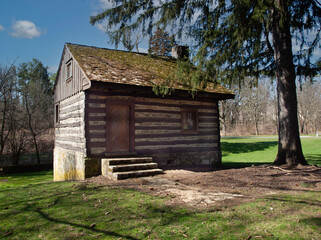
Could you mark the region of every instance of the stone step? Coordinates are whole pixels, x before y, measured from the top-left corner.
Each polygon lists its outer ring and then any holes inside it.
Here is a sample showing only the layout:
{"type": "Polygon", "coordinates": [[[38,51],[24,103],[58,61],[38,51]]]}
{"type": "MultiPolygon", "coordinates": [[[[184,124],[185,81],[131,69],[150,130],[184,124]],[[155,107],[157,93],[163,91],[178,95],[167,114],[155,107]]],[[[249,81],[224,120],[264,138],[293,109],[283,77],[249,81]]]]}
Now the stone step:
{"type": "Polygon", "coordinates": [[[157,163],[150,162],[148,163],[131,164],[121,165],[109,165],[108,170],[108,172],[114,173],[115,172],[125,172],[141,170],[154,169],[155,169],[159,166],[158,165],[157,163]]]}
{"type": "Polygon", "coordinates": [[[131,171],[127,172],[115,172],[110,174],[110,176],[116,180],[120,180],[129,178],[133,178],[142,177],[151,176],[163,173],[163,170],[161,169],[150,169],[148,170],[131,171]]]}
{"type": "Polygon", "coordinates": [[[109,166],[114,165],[123,165],[130,164],[147,163],[151,163],[153,161],[152,157],[129,157],[127,158],[106,158],[101,160],[104,161],[108,161],[109,165],[108,163],[109,166]]]}

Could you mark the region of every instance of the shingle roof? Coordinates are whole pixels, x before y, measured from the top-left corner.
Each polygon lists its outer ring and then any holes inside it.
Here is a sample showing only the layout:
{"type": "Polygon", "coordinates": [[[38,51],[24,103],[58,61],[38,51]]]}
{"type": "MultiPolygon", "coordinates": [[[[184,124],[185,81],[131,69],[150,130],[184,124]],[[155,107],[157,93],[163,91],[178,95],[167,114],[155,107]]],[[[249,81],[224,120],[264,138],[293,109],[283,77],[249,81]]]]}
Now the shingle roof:
{"type": "MultiPolygon", "coordinates": [[[[83,70],[89,80],[94,81],[99,81],[103,82],[124,84],[140,86],[148,86],[152,87],[163,83],[169,79],[175,79],[175,76],[177,68],[176,60],[171,57],[157,56],[150,56],[147,54],[122,51],[74,44],[66,43],[67,46],[75,59],[83,70]]],[[[212,93],[227,94],[232,94],[232,92],[218,84],[208,84],[205,89],[199,89],[199,90],[212,93]]],[[[173,88],[186,90],[187,88],[176,81],[171,81],[173,88]]]]}

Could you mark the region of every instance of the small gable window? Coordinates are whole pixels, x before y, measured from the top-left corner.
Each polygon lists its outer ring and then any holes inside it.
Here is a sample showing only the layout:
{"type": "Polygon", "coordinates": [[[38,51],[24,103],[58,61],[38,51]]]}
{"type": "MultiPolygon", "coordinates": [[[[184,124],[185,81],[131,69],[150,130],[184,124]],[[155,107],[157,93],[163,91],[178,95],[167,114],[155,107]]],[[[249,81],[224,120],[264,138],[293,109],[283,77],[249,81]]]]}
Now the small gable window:
{"type": "Polygon", "coordinates": [[[66,62],[67,76],[67,80],[71,78],[72,76],[72,59],[71,59],[66,62]]]}
{"type": "Polygon", "coordinates": [[[198,127],[198,114],[197,109],[181,109],[181,129],[184,134],[184,132],[189,133],[197,133],[198,127]]]}

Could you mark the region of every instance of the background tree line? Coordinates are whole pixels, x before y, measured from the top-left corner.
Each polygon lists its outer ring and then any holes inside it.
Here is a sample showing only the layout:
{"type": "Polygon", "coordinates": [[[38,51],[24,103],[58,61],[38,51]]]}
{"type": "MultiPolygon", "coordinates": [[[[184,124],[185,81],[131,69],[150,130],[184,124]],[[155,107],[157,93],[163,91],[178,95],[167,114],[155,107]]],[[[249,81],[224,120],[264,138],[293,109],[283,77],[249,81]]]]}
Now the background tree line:
{"type": "Polygon", "coordinates": [[[53,146],[53,88],[54,76],[50,76],[47,68],[38,59],[34,59],[26,63],[21,63],[18,67],[13,65],[9,66],[0,66],[0,159],[4,159],[10,156],[13,164],[19,164],[22,154],[27,153],[31,153],[35,154],[36,161],[40,165],[40,153],[43,152],[51,151],[53,146]]]}
{"type": "MultiPolygon", "coordinates": [[[[277,95],[276,92],[275,82],[268,79],[262,79],[258,81],[258,83],[247,78],[241,88],[236,84],[228,87],[235,92],[235,99],[228,100],[220,102],[220,121],[221,133],[223,136],[230,135],[274,135],[278,133],[277,95]]],[[[298,117],[300,133],[303,134],[315,134],[321,131],[321,81],[307,81],[301,84],[299,83],[297,88],[298,106],[298,117]]]]}

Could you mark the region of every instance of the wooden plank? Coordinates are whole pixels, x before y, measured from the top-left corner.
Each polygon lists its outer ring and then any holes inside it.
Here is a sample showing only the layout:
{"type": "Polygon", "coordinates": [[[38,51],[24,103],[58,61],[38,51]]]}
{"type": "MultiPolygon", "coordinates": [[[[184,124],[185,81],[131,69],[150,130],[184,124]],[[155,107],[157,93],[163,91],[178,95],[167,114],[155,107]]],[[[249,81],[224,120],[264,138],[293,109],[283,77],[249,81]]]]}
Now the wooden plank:
{"type": "Polygon", "coordinates": [[[96,104],[94,103],[99,104],[106,104],[106,98],[102,99],[92,99],[90,93],[89,95],[89,99],[85,102],[89,103],[93,103],[96,104]]]}
{"type": "Polygon", "coordinates": [[[104,108],[88,108],[88,111],[91,113],[106,113],[106,109],[104,108]]]}
{"type": "Polygon", "coordinates": [[[139,112],[152,111],[163,112],[176,113],[180,113],[181,109],[180,107],[173,107],[169,105],[163,106],[155,105],[137,104],[136,102],[135,106],[135,110],[139,112]]]}
{"type": "Polygon", "coordinates": [[[60,114],[60,118],[59,116],[60,121],[62,121],[74,118],[79,119],[84,119],[84,113],[81,109],[80,111],[78,111],[66,114],[60,114]]]}
{"type": "Polygon", "coordinates": [[[86,149],[84,148],[76,147],[72,146],[57,142],[55,142],[55,146],[66,149],[82,153],[86,153],[86,149]]]}
{"type": "Polygon", "coordinates": [[[219,136],[215,135],[195,135],[190,134],[188,135],[182,134],[184,135],[176,136],[161,136],[151,137],[149,134],[146,138],[142,138],[137,136],[135,141],[138,142],[156,142],[154,143],[162,142],[166,142],[185,141],[192,141],[197,142],[201,140],[217,140],[219,136]]]}
{"type": "Polygon", "coordinates": [[[74,106],[66,108],[60,110],[60,114],[70,113],[71,112],[81,110],[85,107],[81,105],[77,105],[75,106],[74,106]]]}
{"type": "Polygon", "coordinates": [[[142,147],[146,147],[147,146],[152,148],[154,147],[158,148],[162,146],[173,147],[175,146],[180,147],[185,147],[183,146],[190,147],[196,146],[199,147],[204,146],[204,147],[208,144],[212,144],[216,142],[218,142],[212,139],[208,139],[190,140],[178,140],[158,141],[151,141],[148,139],[144,139],[147,141],[137,141],[137,138],[135,142],[136,148],[137,149],[138,149],[142,147]]]}
{"type": "Polygon", "coordinates": [[[202,108],[198,108],[198,112],[201,113],[217,113],[217,109],[210,109],[202,108]]]}
{"type": "MultiPolygon", "coordinates": [[[[88,120],[90,125],[90,122],[106,122],[106,116],[90,116],[87,118],[87,122],[88,120]]],[[[100,125],[99,123],[98,125],[100,125]]]]}
{"type": "Polygon", "coordinates": [[[181,125],[180,121],[178,122],[154,122],[156,121],[150,122],[138,122],[138,120],[135,124],[135,130],[138,127],[142,126],[145,127],[152,127],[150,126],[157,127],[165,127],[165,129],[168,129],[168,127],[178,127],[180,130],[181,125]]]}
{"type": "Polygon", "coordinates": [[[69,134],[73,135],[71,134],[77,135],[75,134],[79,135],[83,135],[84,137],[84,131],[85,133],[84,129],[74,128],[55,128],[55,135],[64,134],[69,134]]]}
{"type": "Polygon", "coordinates": [[[135,115],[136,121],[139,121],[136,119],[144,119],[149,118],[154,119],[152,118],[167,119],[179,119],[181,118],[181,114],[179,113],[164,113],[146,112],[136,112],[135,115]]]}
{"type": "Polygon", "coordinates": [[[168,147],[155,149],[147,148],[136,149],[138,155],[159,154],[166,153],[166,154],[171,153],[178,153],[183,152],[181,153],[196,152],[205,152],[216,151],[220,150],[218,148],[214,146],[215,147],[187,147],[189,148],[183,147],[168,147]]]}
{"type": "Polygon", "coordinates": [[[91,130],[104,130],[105,131],[106,126],[104,125],[92,125],[88,126],[88,128],[89,132],[91,130]]]}
{"type": "Polygon", "coordinates": [[[218,126],[217,122],[202,122],[198,124],[199,129],[200,128],[205,127],[217,127],[218,126]]]}
{"type": "Polygon", "coordinates": [[[88,115],[90,117],[106,117],[106,113],[105,112],[101,113],[97,113],[89,112],[88,115]]]}
{"type": "Polygon", "coordinates": [[[94,155],[101,155],[105,154],[106,150],[106,148],[104,147],[94,147],[89,149],[89,154],[94,155]]]}
{"type": "MultiPolygon", "coordinates": [[[[173,137],[182,136],[186,137],[191,136],[195,136],[195,134],[182,134],[180,130],[179,131],[172,133],[164,132],[166,133],[148,133],[148,132],[144,134],[144,132],[138,133],[136,133],[136,139],[147,138],[151,138],[168,137],[173,137]]],[[[209,131],[199,132],[198,131],[197,136],[211,136],[218,135],[218,131],[217,130],[215,131],[209,131]]]]}
{"type": "Polygon", "coordinates": [[[92,100],[97,99],[102,99],[106,100],[107,98],[107,96],[105,95],[99,95],[90,93],[89,95],[89,99],[94,99],[92,100]]]}
{"type": "Polygon", "coordinates": [[[217,117],[218,116],[217,112],[213,111],[215,112],[198,112],[199,117],[212,116],[214,117],[215,115],[217,117]]]}
{"type": "Polygon", "coordinates": [[[168,126],[160,125],[157,126],[153,125],[143,125],[140,123],[139,125],[135,124],[135,131],[138,130],[177,130],[177,129],[181,130],[181,129],[180,125],[176,125],[176,123],[173,127],[173,125],[168,126]]]}
{"type": "Polygon", "coordinates": [[[85,139],[83,137],[73,136],[68,136],[64,135],[66,136],[57,136],[55,137],[55,141],[61,142],[61,141],[65,142],[78,143],[85,143],[85,139]]]}
{"type": "Polygon", "coordinates": [[[157,102],[155,105],[155,102],[151,102],[147,101],[148,102],[135,101],[135,104],[145,105],[154,106],[165,106],[169,108],[171,107],[182,108],[192,108],[203,109],[208,110],[217,108],[214,105],[211,109],[210,107],[211,106],[203,105],[192,104],[192,102],[190,102],[191,104],[187,103],[185,104],[180,104],[174,101],[174,102],[169,103],[161,102],[157,102]]]}
{"type": "Polygon", "coordinates": [[[107,135],[106,134],[105,128],[101,130],[90,130],[88,131],[89,135],[90,136],[95,135],[95,136],[99,134],[107,135]]]}
{"type": "Polygon", "coordinates": [[[181,119],[179,118],[164,118],[148,117],[143,118],[141,117],[136,117],[135,119],[137,124],[138,123],[155,123],[156,125],[164,123],[180,123],[181,121],[181,119]]]}
{"type": "Polygon", "coordinates": [[[89,134],[89,137],[87,134],[87,139],[90,141],[94,142],[97,141],[102,142],[102,141],[106,142],[106,134],[89,134]]]}
{"type": "Polygon", "coordinates": [[[56,139],[55,144],[59,144],[67,147],[80,148],[85,148],[85,144],[81,143],[76,143],[76,144],[66,141],[57,140],[56,139]]]}
{"type": "Polygon", "coordinates": [[[89,126],[100,125],[106,126],[106,121],[88,121],[89,126]]]}
{"type": "Polygon", "coordinates": [[[216,106],[216,102],[205,102],[190,100],[179,100],[173,99],[156,98],[151,98],[137,97],[136,99],[135,97],[136,103],[142,103],[140,102],[147,103],[151,103],[156,104],[154,103],[161,104],[159,103],[163,104],[170,105],[168,104],[183,105],[195,105],[212,106],[216,106]]]}
{"type": "Polygon", "coordinates": [[[104,103],[88,103],[89,108],[101,108],[105,109],[106,108],[106,104],[104,103]]]}
{"type": "Polygon", "coordinates": [[[87,145],[90,149],[95,148],[95,147],[102,148],[106,146],[106,142],[105,141],[103,142],[88,142],[87,145]]]}
{"type": "Polygon", "coordinates": [[[135,129],[135,133],[136,137],[140,137],[140,135],[176,135],[181,133],[181,130],[177,128],[173,130],[164,129],[160,130],[161,129],[156,130],[152,128],[153,129],[145,130],[141,130],[135,129]]]}
{"type": "Polygon", "coordinates": [[[59,128],[63,128],[76,127],[82,127],[84,126],[84,122],[75,122],[71,123],[67,123],[63,124],[61,123],[57,124],[58,129],[59,128]]]}
{"type": "Polygon", "coordinates": [[[80,93],[80,94],[74,96],[74,97],[64,100],[60,102],[60,106],[61,108],[68,107],[68,106],[80,101],[85,100],[85,95],[84,93],[80,93]]]}

